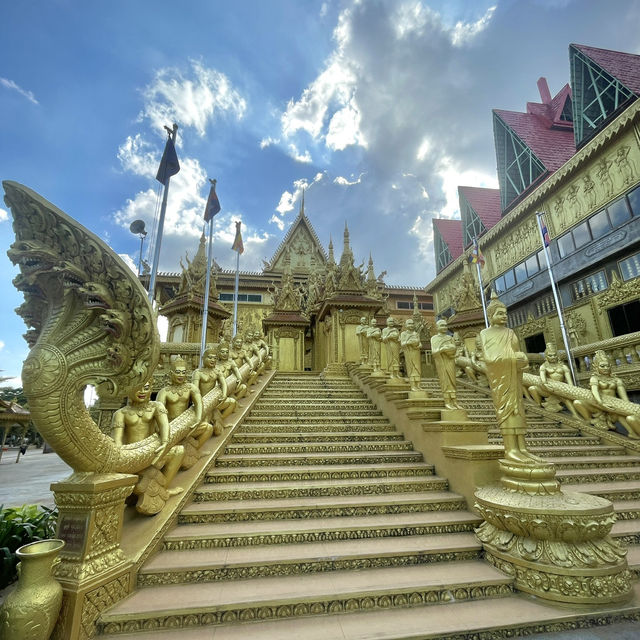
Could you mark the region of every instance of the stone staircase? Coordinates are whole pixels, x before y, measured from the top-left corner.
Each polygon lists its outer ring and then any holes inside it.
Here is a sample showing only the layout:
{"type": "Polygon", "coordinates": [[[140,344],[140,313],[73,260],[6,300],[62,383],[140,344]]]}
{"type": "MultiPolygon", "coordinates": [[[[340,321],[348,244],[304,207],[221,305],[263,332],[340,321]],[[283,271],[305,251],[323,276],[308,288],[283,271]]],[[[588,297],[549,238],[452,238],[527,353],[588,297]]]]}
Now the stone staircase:
{"type": "MultiPolygon", "coordinates": [[[[163,548],[140,568],[137,591],[100,616],[99,633],[112,640],[221,640],[259,638],[314,640],[386,638],[499,638],[516,629],[544,630],[591,624],[603,611],[577,613],[514,594],[511,579],[482,560],[482,549],[472,531],[481,521],[411,445],[347,378],[324,379],[313,375],[276,375],[182,512],[175,527],[165,536],[163,548]]],[[[554,422],[537,418],[531,436],[540,454],[562,461],[563,482],[594,487],[610,469],[612,478],[640,470],[640,458],[580,437],[574,429],[559,428],[554,422]]],[[[462,393],[474,419],[496,422],[490,405],[480,393],[462,393]]],[[[612,607],[618,619],[624,619],[624,607],[612,607]]],[[[640,509],[630,509],[629,518],[636,518],[640,509]]],[[[638,536],[635,528],[619,536],[638,536]]],[[[630,507],[634,500],[619,498],[630,507]]]]}

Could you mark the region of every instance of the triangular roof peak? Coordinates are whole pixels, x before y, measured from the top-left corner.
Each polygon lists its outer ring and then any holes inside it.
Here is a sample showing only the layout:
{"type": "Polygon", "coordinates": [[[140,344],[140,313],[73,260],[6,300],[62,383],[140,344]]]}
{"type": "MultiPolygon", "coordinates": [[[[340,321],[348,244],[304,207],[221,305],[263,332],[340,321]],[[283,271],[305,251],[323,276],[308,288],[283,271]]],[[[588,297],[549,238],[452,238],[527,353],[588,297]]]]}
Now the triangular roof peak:
{"type": "Polygon", "coordinates": [[[640,95],[640,55],[593,47],[573,43],[569,46],[578,50],[595,62],[599,66],[618,80],[636,95],[640,95]]]}
{"type": "Polygon", "coordinates": [[[284,254],[287,248],[290,250],[292,263],[291,267],[293,272],[310,273],[313,268],[317,266],[325,267],[327,260],[327,256],[311,223],[304,211],[304,196],[301,202],[299,214],[293,222],[281,243],[271,259],[267,271],[280,272],[284,271],[284,254]]]}

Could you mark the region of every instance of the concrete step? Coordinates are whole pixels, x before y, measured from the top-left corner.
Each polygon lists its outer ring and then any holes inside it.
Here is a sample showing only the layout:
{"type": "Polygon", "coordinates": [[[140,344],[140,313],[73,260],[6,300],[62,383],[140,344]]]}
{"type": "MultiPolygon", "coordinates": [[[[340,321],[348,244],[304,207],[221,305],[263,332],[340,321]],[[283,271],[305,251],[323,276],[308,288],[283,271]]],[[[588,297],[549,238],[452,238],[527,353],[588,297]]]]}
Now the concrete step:
{"type": "Polygon", "coordinates": [[[429,476],[434,474],[434,466],[424,463],[398,463],[394,464],[348,465],[337,466],[313,465],[290,467],[284,466],[261,469],[251,468],[229,469],[212,468],[206,475],[205,482],[209,483],[244,482],[302,481],[311,480],[341,480],[351,478],[386,478],[404,476],[429,476]]]}
{"type": "Polygon", "coordinates": [[[345,442],[356,441],[360,442],[375,441],[404,441],[404,435],[397,431],[378,432],[368,433],[337,432],[322,434],[308,432],[304,433],[291,431],[278,433],[262,432],[254,432],[248,433],[240,432],[234,434],[233,442],[240,444],[263,443],[290,443],[295,442],[308,443],[331,442],[345,442]]]}
{"type": "Polygon", "coordinates": [[[573,484],[563,484],[563,490],[567,492],[581,492],[602,497],[612,501],[636,500],[640,500],[640,480],[622,480],[624,481],[600,482],[573,484]]]}
{"type": "Polygon", "coordinates": [[[102,616],[100,628],[108,633],[117,633],[131,627],[128,623],[137,619],[141,629],[150,628],[160,629],[169,627],[168,623],[183,630],[187,627],[204,624],[208,625],[259,620],[314,617],[333,612],[383,609],[388,612],[395,609],[462,600],[473,600],[511,595],[513,591],[511,580],[492,567],[478,561],[459,561],[446,566],[429,564],[414,566],[357,571],[257,579],[249,581],[183,585],[179,592],[184,605],[176,607],[176,586],[166,585],[140,589],[102,616]]]}
{"type": "Polygon", "coordinates": [[[366,451],[319,453],[305,453],[273,454],[267,457],[263,454],[236,454],[232,455],[224,454],[217,459],[215,464],[217,468],[240,467],[256,467],[323,464],[330,465],[379,464],[401,462],[423,462],[423,457],[421,453],[412,451],[398,451],[376,452],[366,451]]]}
{"type": "Polygon", "coordinates": [[[341,416],[320,416],[308,417],[294,416],[278,415],[274,417],[258,416],[250,416],[244,420],[244,424],[272,424],[276,425],[297,424],[311,424],[328,425],[332,424],[347,425],[353,425],[362,424],[366,425],[381,424],[390,425],[390,421],[386,418],[382,416],[351,416],[347,415],[341,416]]]}
{"type": "Polygon", "coordinates": [[[549,456],[547,460],[554,463],[557,469],[568,469],[613,468],[623,466],[630,466],[640,463],[640,456],[626,455],[620,452],[604,456],[599,455],[595,456],[549,456]]]}
{"type": "Polygon", "coordinates": [[[400,493],[434,491],[443,491],[448,489],[448,480],[437,476],[427,476],[423,478],[417,477],[401,477],[381,479],[374,483],[369,479],[291,481],[269,482],[250,482],[215,484],[204,484],[197,488],[192,497],[195,502],[259,499],[273,499],[303,497],[379,495],[400,493]]]}
{"type": "MultiPolygon", "coordinates": [[[[638,624],[633,622],[623,625],[622,636],[608,635],[608,628],[599,626],[636,619],[639,611],[640,584],[635,584],[633,599],[628,603],[583,609],[555,606],[525,595],[517,595],[481,600],[469,599],[461,589],[439,598],[433,597],[424,599],[429,606],[420,606],[393,608],[370,608],[370,601],[356,601],[332,611],[330,605],[322,612],[326,615],[278,619],[278,610],[265,610],[263,614],[275,618],[262,621],[248,621],[243,624],[226,624],[213,628],[185,628],[184,624],[179,628],[150,631],[143,636],[133,633],[103,636],[105,640],[211,640],[214,631],[216,640],[389,640],[435,640],[471,638],[479,639],[533,636],[537,634],[567,631],[566,639],[579,640],[603,638],[633,638],[638,624]]],[[[192,624],[212,624],[203,618],[194,618],[192,624]]],[[[142,628],[141,621],[132,622],[132,628],[142,628]]],[[[113,627],[114,632],[125,628],[119,624],[113,627]]],[[[187,620],[176,620],[176,627],[187,620]]],[[[163,620],[174,620],[168,614],[163,620]]],[[[146,628],[153,629],[155,625],[151,624],[146,628]]]]}
{"type": "Polygon", "coordinates": [[[640,465],[636,466],[622,466],[605,469],[600,468],[586,469],[559,469],[556,473],[556,477],[563,485],[568,484],[580,484],[598,482],[607,482],[635,480],[640,480],[640,465]]]}
{"type": "Polygon", "coordinates": [[[371,516],[319,518],[300,520],[271,520],[264,522],[251,521],[189,524],[176,525],[164,538],[164,550],[183,550],[209,548],[280,544],[292,544],[343,540],[465,532],[470,532],[481,523],[481,518],[467,511],[445,511],[390,514],[383,514],[371,516]]]}
{"type": "Polygon", "coordinates": [[[405,440],[397,442],[393,441],[389,442],[376,440],[366,442],[336,442],[332,441],[316,443],[268,443],[262,444],[232,443],[226,447],[225,455],[258,454],[271,455],[269,454],[310,453],[318,452],[325,453],[357,452],[364,451],[370,452],[405,451],[414,450],[411,442],[405,440]]]}
{"type": "Polygon", "coordinates": [[[540,447],[532,446],[529,448],[531,452],[542,457],[548,458],[561,457],[577,457],[592,456],[615,455],[619,454],[624,455],[625,451],[624,447],[611,445],[584,445],[582,446],[566,446],[540,447]]]}
{"type": "MultiPolygon", "coordinates": [[[[575,438],[567,437],[531,437],[528,433],[525,439],[530,448],[539,447],[564,447],[587,446],[597,446],[601,442],[599,438],[589,437],[579,437],[575,438]]],[[[497,444],[501,442],[501,437],[489,436],[489,442],[493,444],[497,444]]]]}
{"type": "Polygon", "coordinates": [[[450,491],[432,492],[414,493],[374,496],[353,496],[230,501],[222,502],[191,503],[184,507],[178,518],[180,524],[190,524],[206,522],[222,522],[261,521],[281,519],[296,519],[369,516],[384,514],[429,512],[436,511],[453,511],[466,509],[466,503],[463,497],[450,491]]]}
{"type": "Polygon", "coordinates": [[[292,544],[186,550],[182,551],[160,551],[138,571],[138,585],[199,583],[264,577],[376,568],[404,566],[474,559],[480,558],[482,546],[473,533],[458,533],[324,542],[320,543],[292,544]]]}
{"type": "MultiPolygon", "coordinates": [[[[640,549],[640,520],[636,519],[632,519],[630,520],[619,520],[614,523],[611,532],[611,536],[616,540],[627,545],[637,545],[640,549]]],[[[638,566],[640,566],[640,558],[638,558],[639,562],[638,566]]]]}
{"type": "MultiPolygon", "coordinates": [[[[291,433],[293,429],[297,433],[326,433],[333,432],[344,433],[344,423],[315,424],[306,422],[302,423],[296,423],[276,424],[270,421],[262,421],[249,422],[245,420],[242,425],[241,429],[241,433],[264,433],[266,429],[271,433],[291,433]]],[[[391,426],[388,420],[375,423],[350,424],[348,430],[351,433],[363,433],[388,432],[391,426]]]]}

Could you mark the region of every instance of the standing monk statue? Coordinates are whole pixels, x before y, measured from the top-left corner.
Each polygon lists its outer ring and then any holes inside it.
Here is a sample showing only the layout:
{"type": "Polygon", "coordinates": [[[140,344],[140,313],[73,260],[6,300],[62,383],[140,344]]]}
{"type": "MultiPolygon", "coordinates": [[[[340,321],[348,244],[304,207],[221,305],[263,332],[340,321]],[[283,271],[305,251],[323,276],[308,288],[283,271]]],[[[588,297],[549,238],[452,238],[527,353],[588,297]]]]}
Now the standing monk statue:
{"type": "Polygon", "coordinates": [[[399,342],[400,338],[400,333],[393,317],[389,316],[386,322],[386,326],[382,331],[381,340],[385,344],[387,360],[387,367],[391,379],[399,378],[400,360],[399,362],[400,346],[399,342]]]}
{"type": "Polygon", "coordinates": [[[175,358],[171,366],[171,383],[163,388],[158,392],[156,400],[164,404],[167,410],[169,422],[174,420],[191,406],[194,408],[196,423],[193,429],[184,442],[185,446],[185,456],[182,462],[182,468],[188,468],[194,464],[200,456],[199,450],[211,436],[213,432],[213,426],[207,422],[203,420],[203,407],[202,398],[198,386],[188,381],[187,376],[187,367],[185,361],[181,358],[175,358]]]}
{"type": "Polygon", "coordinates": [[[408,318],[405,322],[404,329],[400,336],[400,346],[403,352],[405,359],[406,372],[409,379],[411,391],[420,391],[421,369],[421,344],[419,335],[415,328],[414,319],[408,318]]]}
{"type": "Polygon", "coordinates": [[[366,365],[368,361],[368,343],[366,335],[367,329],[368,331],[367,318],[361,316],[360,323],[356,328],[355,332],[359,342],[360,354],[360,365],[366,365]]]}
{"type": "Polygon", "coordinates": [[[452,410],[461,409],[457,402],[456,385],[456,367],[455,360],[457,348],[453,338],[448,332],[447,320],[441,319],[436,322],[437,334],[430,338],[432,354],[444,399],[445,408],[452,410]]]}
{"type": "Polygon", "coordinates": [[[529,465],[542,463],[542,460],[530,453],[527,449],[525,441],[526,424],[523,401],[523,393],[522,372],[529,364],[526,354],[520,350],[518,338],[514,331],[507,327],[507,308],[494,294],[487,310],[490,327],[483,330],[479,334],[483,357],[484,368],[489,384],[500,430],[503,438],[505,450],[505,459],[512,462],[529,465]]]}

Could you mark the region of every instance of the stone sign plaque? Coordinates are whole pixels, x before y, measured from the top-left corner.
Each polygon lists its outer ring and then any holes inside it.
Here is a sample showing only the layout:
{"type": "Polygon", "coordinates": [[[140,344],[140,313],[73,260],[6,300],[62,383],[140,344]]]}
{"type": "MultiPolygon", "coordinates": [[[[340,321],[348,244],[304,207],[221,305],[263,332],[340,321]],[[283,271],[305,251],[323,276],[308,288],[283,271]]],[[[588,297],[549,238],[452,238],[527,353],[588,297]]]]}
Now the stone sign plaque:
{"type": "Polygon", "coordinates": [[[63,515],[60,519],[58,526],[58,537],[66,542],[64,550],[66,554],[71,553],[81,556],[84,551],[87,537],[88,523],[88,516],[77,516],[63,515]]]}

